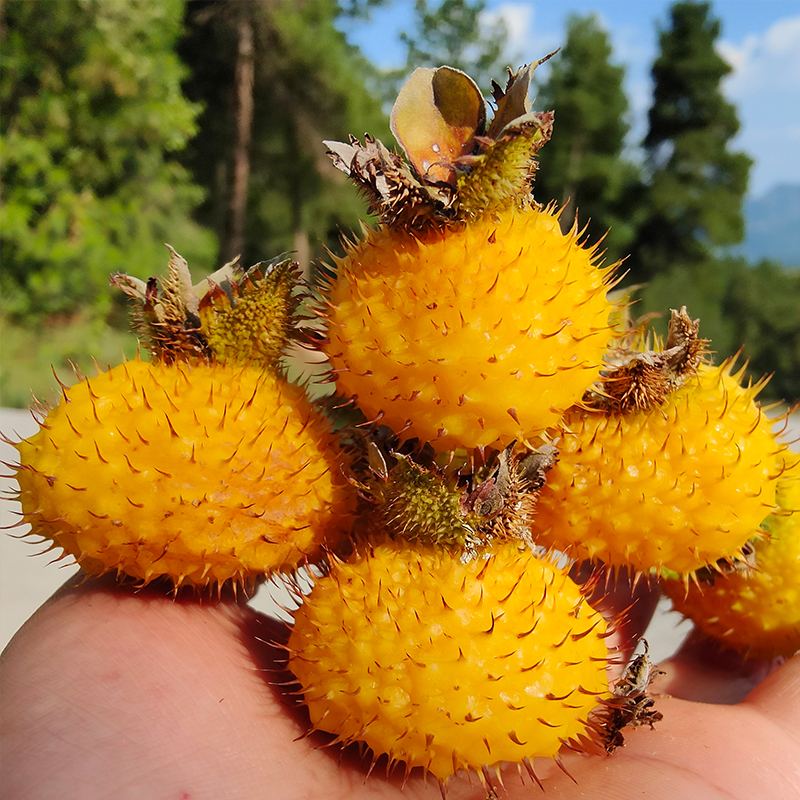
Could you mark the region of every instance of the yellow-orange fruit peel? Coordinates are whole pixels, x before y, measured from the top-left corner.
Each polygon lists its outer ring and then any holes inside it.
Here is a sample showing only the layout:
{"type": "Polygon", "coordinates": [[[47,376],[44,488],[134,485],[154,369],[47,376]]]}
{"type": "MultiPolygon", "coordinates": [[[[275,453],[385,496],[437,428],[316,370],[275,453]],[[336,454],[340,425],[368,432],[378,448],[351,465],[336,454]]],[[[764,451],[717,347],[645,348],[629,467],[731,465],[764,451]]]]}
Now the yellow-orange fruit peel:
{"type": "Polygon", "coordinates": [[[485,216],[460,226],[419,233],[385,227],[370,233],[364,241],[349,246],[347,256],[338,262],[339,276],[329,291],[327,352],[338,392],[353,399],[369,419],[377,419],[405,437],[431,441],[439,451],[458,447],[505,446],[515,439],[525,439],[555,424],[563,411],[578,400],[599,374],[609,334],[608,319],[613,307],[606,298],[609,270],[598,268],[596,250],[580,245],[578,230],[562,234],[556,212],[529,207],[485,216]]]}
{"type": "Polygon", "coordinates": [[[353,493],[342,473],[343,455],[333,435],[299,389],[261,369],[221,365],[151,364],[135,359],[64,390],[64,400],[48,414],[39,432],[18,444],[21,465],[17,472],[24,518],[36,533],[74,557],[90,575],[117,570],[145,583],[160,576],[200,586],[292,568],[324,543],[340,537],[353,507],[353,493]]]}
{"type": "Polygon", "coordinates": [[[398,541],[385,541],[347,562],[334,561],[329,573],[318,579],[296,614],[289,642],[289,667],[300,682],[313,727],[335,734],[341,742],[362,741],[378,756],[425,768],[443,782],[459,769],[478,771],[504,761],[519,762],[537,756],[555,757],[564,742],[594,739],[591,715],[610,696],[607,675],[606,623],[600,614],[589,606],[580,588],[557,566],[511,544],[496,545],[488,555],[464,561],[445,551],[398,541]]]}
{"type": "Polygon", "coordinates": [[[676,609],[689,618],[706,634],[721,641],[724,645],[752,657],[791,656],[800,649],[800,466],[796,463],[779,482],[777,495],[779,510],[765,521],[764,526],[771,537],[755,542],[755,569],[737,570],[728,574],[713,575],[713,585],[668,580],[663,584],[676,609]]]}
{"type": "Polygon", "coordinates": [[[563,417],[558,464],[549,474],[538,501],[534,537],[538,543],[567,551],[579,559],[597,559],[614,566],[631,566],[642,571],[665,568],[683,574],[737,554],[774,508],[776,484],[781,471],[777,455],[785,448],[777,443],[771,421],[754,401],[759,386],[741,386],[742,371],[733,375],[731,361],[717,367],[701,365],[697,375],[669,396],[662,406],[623,414],[573,410],[563,417]]]}

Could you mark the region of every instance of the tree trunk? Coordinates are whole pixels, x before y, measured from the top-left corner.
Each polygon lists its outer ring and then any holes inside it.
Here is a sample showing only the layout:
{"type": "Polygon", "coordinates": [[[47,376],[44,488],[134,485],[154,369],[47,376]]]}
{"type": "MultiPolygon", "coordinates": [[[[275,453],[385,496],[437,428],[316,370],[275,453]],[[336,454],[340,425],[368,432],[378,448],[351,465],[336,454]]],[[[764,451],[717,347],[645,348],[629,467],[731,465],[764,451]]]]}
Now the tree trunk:
{"type": "Polygon", "coordinates": [[[222,263],[226,263],[241,255],[243,251],[250,165],[250,147],[252,132],[254,100],[253,96],[254,78],[254,36],[252,19],[244,2],[241,6],[237,28],[238,47],[235,71],[235,138],[232,152],[228,202],[223,238],[220,244],[220,256],[222,263]]]}

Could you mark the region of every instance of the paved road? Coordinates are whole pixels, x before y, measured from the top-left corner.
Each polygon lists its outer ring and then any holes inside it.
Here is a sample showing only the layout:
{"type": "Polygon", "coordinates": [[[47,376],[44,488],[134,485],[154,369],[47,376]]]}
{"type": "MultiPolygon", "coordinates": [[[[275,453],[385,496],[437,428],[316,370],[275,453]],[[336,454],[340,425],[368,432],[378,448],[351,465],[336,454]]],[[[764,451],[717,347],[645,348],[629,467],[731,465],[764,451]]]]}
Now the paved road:
{"type": "MultiPolygon", "coordinates": [[[[13,635],[30,616],[62,583],[76,571],[75,566],[61,566],[51,562],[52,558],[45,555],[35,556],[45,548],[29,538],[11,538],[25,529],[9,532],[0,531],[0,651],[4,648],[13,635]]],[[[688,624],[680,624],[680,617],[669,610],[668,602],[663,602],[647,634],[654,660],[662,659],[673,652],[689,630],[688,624]]],[[[30,435],[38,429],[29,412],[15,409],[0,409],[0,432],[14,440],[30,435]]],[[[280,616],[281,612],[275,599],[286,601],[286,597],[279,588],[268,585],[261,588],[251,603],[260,610],[280,616]]],[[[0,504],[0,523],[5,527],[18,521],[19,504],[9,499],[1,499],[0,504]]],[[[0,490],[3,498],[8,498],[17,486],[8,475],[9,469],[0,466],[0,470],[5,476],[0,481],[0,490]]],[[[6,443],[0,443],[0,461],[15,462],[16,451],[6,443]]],[[[795,417],[792,426],[795,438],[800,437],[800,417],[795,417]]]]}

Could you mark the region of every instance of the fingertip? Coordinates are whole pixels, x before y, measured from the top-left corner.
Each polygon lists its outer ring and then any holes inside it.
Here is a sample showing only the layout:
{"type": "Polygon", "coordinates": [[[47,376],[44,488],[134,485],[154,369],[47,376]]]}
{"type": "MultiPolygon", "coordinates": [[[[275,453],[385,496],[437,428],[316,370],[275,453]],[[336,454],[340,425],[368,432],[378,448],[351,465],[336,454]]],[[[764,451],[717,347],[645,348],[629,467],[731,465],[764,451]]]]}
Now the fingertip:
{"type": "Polygon", "coordinates": [[[755,708],[771,718],[783,721],[796,740],[800,740],[800,652],[789,659],[780,657],[772,660],[765,676],[750,692],[744,700],[745,704],[755,708]]]}
{"type": "Polygon", "coordinates": [[[726,648],[697,629],[693,629],[675,654],[659,664],[662,674],[655,679],[652,686],[654,692],[696,702],[727,705],[741,703],[775,668],[773,660],[747,657],[733,650],[726,648]]]}
{"type": "Polygon", "coordinates": [[[616,634],[612,639],[623,662],[629,660],[651,622],[660,599],[660,590],[656,581],[641,573],[632,574],[629,570],[612,568],[587,562],[574,565],[571,573],[573,580],[582,585],[593,584],[587,601],[603,615],[615,628],[616,634]]]}

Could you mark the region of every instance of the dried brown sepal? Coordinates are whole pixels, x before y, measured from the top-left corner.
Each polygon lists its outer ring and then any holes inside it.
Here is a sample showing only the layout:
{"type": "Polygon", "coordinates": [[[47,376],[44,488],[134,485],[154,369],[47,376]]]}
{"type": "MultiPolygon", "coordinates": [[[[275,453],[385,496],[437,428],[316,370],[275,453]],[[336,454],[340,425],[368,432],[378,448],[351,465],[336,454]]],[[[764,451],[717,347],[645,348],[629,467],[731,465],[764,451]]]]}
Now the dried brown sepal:
{"type": "Polygon", "coordinates": [[[527,114],[531,108],[529,96],[532,80],[536,68],[547,61],[560,51],[556,50],[534,63],[523,66],[514,73],[509,67],[507,81],[505,89],[501,88],[497,82],[492,81],[492,95],[496,108],[494,116],[487,132],[487,136],[491,139],[497,139],[505,127],[515,120],[527,114]]]}
{"type": "Polygon", "coordinates": [[[584,398],[584,404],[589,407],[616,413],[624,413],[646,409],[663,404],[670,394],[695,375],[700,364],[708,353],[708,341],[699,337],[699,319],[692,320],[683,306],[679,311],[672,310],[667,339],[664,349],[643,351],[621,348],[610,351],[606,358],[607,366],[601,374],[601,378],[584,398]]]}
{"type": "Polygon", "coordinates": [[[557,464],[558,450],[551,445],[545,445],[520,455],[514,452],[515,442],[498,453],[488,474],[473,476],[461,500],[463,512],[478,517],[477,527],[484,538],[514,538],[530,543],[532,520],[539,491],[546,481],[546,473],[557,464]]]}
{"type": "Polygon", "coordinates": [[[192,285],[187,262],[171,247],[167,244],[170,254],[167,277],[162,281],[160,291],[156,277],[145,281],[120,273],[111,274],[110,281],[135,301],[132,317],[132,326],[140,341],[151,353],[154,359],[168,364],[179,361],[207,360],[211,355],[201,331],[200,320],[198,313],[199,298],[192,285]]]}
{"type": "Polygon", "coordinates": [[[433,225],[445,223],[454,219],[455,187],[447,183],[433,183],[423,182],[416,177],[409,166],[401,157],[387,149],[379,140],[366,136],[364,145],[351,135],[349,143],[326,141],[327,151],[335,166],[351,178],[366,197],[370,212],[378,215],[382,223],[390,227],[398,227],[411,230],[423,230],[433,225]]]}
{"type": "Polygon", "coordinates": [[[517,464],[517,469],[522,478],[526,482],[528,490],[533,490],[537,491],[545,485],[547,472],[556,466],[558,459],[558,451],[556,447],[550,444],[543,444],[519,458],[517,464]]]}
{"type": "Polygon", "coordinates": [[[672,309],[665,351],[668,361],[668,367],[679,382],[685,376],[694,376],[700,363],[708,353],[709,340],[699,338],[699,319],[692,320],[688,314],[685,305],[678,311],[672,309]]]}
{"type": "Polygon", "coordinates": [[[600,713],[603,745],[608,753],[612,753],[624,743],[623,729],[639,727],[646,724],[653,728],[655,724],[663,718],[662,713],[654,709],[655,700],[647,694],[651,682],[656,674],[663,674],[649,658],[649,648],[646,640],[642,640],[644,648],[643,653],[633,658],[613,689],[613,696],[600,713]]]}

